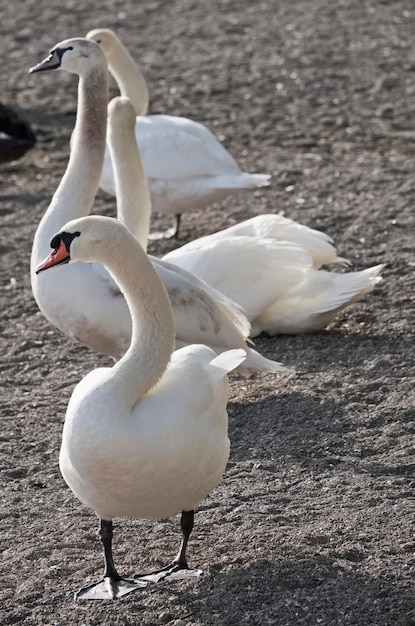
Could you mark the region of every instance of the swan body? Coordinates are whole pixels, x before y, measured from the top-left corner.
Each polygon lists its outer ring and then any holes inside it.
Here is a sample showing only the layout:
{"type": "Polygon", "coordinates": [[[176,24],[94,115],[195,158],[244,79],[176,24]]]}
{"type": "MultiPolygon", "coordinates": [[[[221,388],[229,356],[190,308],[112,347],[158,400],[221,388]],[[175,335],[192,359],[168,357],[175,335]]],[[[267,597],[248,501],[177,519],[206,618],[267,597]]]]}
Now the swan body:
{"type": "MultiPolygon", "coordinates": [[[[63,41],[55,47],[48,58],[31,70],[63,69],[79,75],[77,120],[67,169],[35,234],[31,258],[31,278],[33,294],[40,309],[47,319],[68,336],[95,351],[119,359],[128,348],[131,338],[131,318],[124,298],[112,277],[100,263],[73,263],[67,268],[56,268],[54,272],[36,276],[36,269],[51,238],[66,221],[87,215],[90,211],[98,186],[105,148],[107,116],[108,76],[105,56],[95,42],[80,38],[63,41]]],[[[217,347],[218,353],[231,347],[242,348],[249,333],[249,323],[240,307],[186,271],[175,267],[167,262],[156,262],[155,267],[166,284],[173,307],[178,345],[201,343],[217,347]]],[[[250,350],[247,366],[270,371],[281,371],[283,367],[250,350]]]]}
{"type": "MultiPolygon", "coordinates": [[[[243,235],[227,237],[207,238],[207,242],[192,242],[167,254],[164,258],[192,272],[240,304],[246,313],[252,327],[251,338],[264,331],[271,335],[288,333],[292,334],[316,331],[326,327],[341,310],[365,296],[381,279],[382,264],[362,271],[338,274],[314,267],[315,259],[311,253],[299,244],[243,235]]],[[[333,254],[332,262],[337,260],[333,254]]]]}
{"type": "MultiPolygon", "coordinates": [[[[108,58],[109,70],[119,85],[121,94],[130,98],[135,106],[137,115],[136,126],[136,136],[151,195],[152,207],[154,211],[170,214],[179,214],[185,211],[205,207],[222,200],[234,191],[242,189],[253,189],[269,185],[270,176],[263,174],[251,174],[242,172],[234,159],[205,126],[188,118],[165,115],[145,115],[148,107],[148,91],[142,92],[145,80],[126,49],[114,32],[108,29],[96,29],[87,33],[87,38],[99,42],[108,58]]],[[[107,150],[100,187],[115,196],[115,186],[110,156],[107,150]]]]}
{"type": "MultiPolygon", "coordinates": [[[[278,215],[261,215],[189,243],[165,255],[164,259],[190,271],[241,305],[252,325],[251,337],[265,331],[270,334],[308,332],[325,327],[340,310],[372,289],[378,280],[381,266],[364,271],[347,274],[337,274],[315,269],[324,264],[349,264],[346,260],[338,256],[331,239],[325,234],[278,215]]],[[[145,249],[149,232],[151,205],[144,172],[133,134],[134,115],[127,98],[116,98],[110,104],[108,138],[116,171],[118,217],[130,229],[145,249]],[[140,205],[134,200],[140,196],[140,205]]],[[[254,355],[249,352],[243,368],[246,368],[254,355]]]]}
{"type": "Polygon", "coordinates": [[[100,368],[87,375],[75,388],[68,406],[63,432],[60,459],[60,469],[67,484],[81,502],[94,510],[100,519],[108,523],[116,516],[154,519],[170,516],[180,511],[193,511],[219,481],[225,469],[229,454],[226,405],[227,401],[227,373],[239,365],[246,355],[243,350],[229,351],[219,356],[207,346],[195,345],[180,349],[172,355],[174,343],[174,322],[168,296],[151,263],[135,238],[117,219],[90,216],[69,222],[51,241],[53,252],[36,270],[42,271],[56,264],[78,261],[89,263],[98,261],[106,265],[125,296],[132,318],[132,341],[127,353],[111,368],[100,368]]]}
{"type": "MultiPolygon", "coordinates": [[[[122,402],[122,394],[112,395],[111,370],[101,368],[90,373],[76,388],[68,406],[60,458],[60,467],[64,479],[81,502],[95,511],[100,519],[110,520],[116,517],[155,519],[170,517],[179,511],[195,509],[218,483],[225,469],[229,454],[226,413],[227,386],[225,375],[218,381],[212,362],[217,355],[209,348],[199,344],[175,350],[165,373],[155,389],[140,400],[133,409],[122,402]]],[[[235,361],[235,367],[243,360],[235,361]]]]}
{"type": "Polygon", "coordinates": [[[338,256],[331,237],[326,234],[278,214],[261,214],[205,236],[198,238],[186,244],[177,250],[170,253],[170,258],[174,259],[175,254],[179,255],[186,251],[200,250],[207,246],[213,245],[220,240],[240,236],[272,239],[276,241],[286,241],[297,244],[307,250],[312,256],[314,268],[318,269],[323,265],[333,264],[350,265],[349,261],[338,256]]]}

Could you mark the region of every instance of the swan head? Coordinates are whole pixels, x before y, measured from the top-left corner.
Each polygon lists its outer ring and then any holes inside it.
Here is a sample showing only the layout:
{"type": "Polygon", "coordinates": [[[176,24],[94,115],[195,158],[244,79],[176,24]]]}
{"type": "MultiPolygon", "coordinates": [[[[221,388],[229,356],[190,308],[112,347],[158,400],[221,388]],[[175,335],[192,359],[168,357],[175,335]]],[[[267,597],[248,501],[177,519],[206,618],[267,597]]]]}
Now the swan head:
{"type": "Polygon", "coordinates": [[[37,274],[52,267],[72,262],[81,261],[86,263],[99,262],[104,262],[107,256],[111,254],[113,249],[122,245],[121,240],[133,235],[117,220],[113,218],[100,216],[88,216],[67,222],[61,231],[52,237],[50,244],[52,251],[48,256],[36,269],[37,274]]]}
{"type": "Polygon", "coordinates": [[[115,128],[121,129],[126,128],[129,132],[133,133],[135,128],[136,120],[136,113],[133,105],[129,98],[120,96],[117,96],[112,99],[108,105],[108,120],[110,129],[115,128]]]}
{"type": "Polygon", "coordinates": [[[50,54],[42,61],[30,69],[29,73],[58,69],[62,69],[72,73],[80,75],[91,68],[91,64],[106,67],[106,58],[99,45],[93,41],[82,38],[71,38],[63,41],[54,46],[50,51],[50,54]]]}
{"type": "Polygon", "coordinates": [[[107,58],[110,59],[119,46],[119,41],[115,33],[110,29],[98,29],[100,28],[89,31],[86,36],[86,39],[96,42],[100,46],[104,52],[107,58]]]}

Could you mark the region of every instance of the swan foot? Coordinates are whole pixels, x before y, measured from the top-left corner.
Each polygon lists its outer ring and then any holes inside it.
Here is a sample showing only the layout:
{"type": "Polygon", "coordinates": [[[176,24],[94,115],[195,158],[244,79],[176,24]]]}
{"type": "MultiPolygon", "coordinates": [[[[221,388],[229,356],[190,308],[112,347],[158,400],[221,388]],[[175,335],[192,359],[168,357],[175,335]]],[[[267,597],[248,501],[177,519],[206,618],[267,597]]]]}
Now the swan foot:
{"type": "Polygon", "coordinates": [[[200,577],[203,571],[199,569],[191,569],[183,565],[176,561],[173,562],[161,569],[148,574],[135,577],[135,580],[140,581],[157,583],[161,580],[168,578],[170,580],[175,580],[200,577]]]}
{"type": "Polygon", "coordinates": [[[121,597],[129,593],[147,586],[147,582],[143,580],[131,580],[123,578],[114,578],[107,576],[98,582],[80,589],[74,596],[76,601],[83,600],[113,600],[121,597]]]}

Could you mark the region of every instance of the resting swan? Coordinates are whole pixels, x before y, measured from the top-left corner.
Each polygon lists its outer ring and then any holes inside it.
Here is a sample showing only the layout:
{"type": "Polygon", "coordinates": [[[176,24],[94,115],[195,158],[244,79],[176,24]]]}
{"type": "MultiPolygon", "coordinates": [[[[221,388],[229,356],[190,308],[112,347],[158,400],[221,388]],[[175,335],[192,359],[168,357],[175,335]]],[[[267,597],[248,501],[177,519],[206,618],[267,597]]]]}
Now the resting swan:
{"type": "MultiPolygon", "coordinates": [[[[250,174],[242,172],[234,159],[205,126],[188,118],[165,115],[145,115],[148,107],[148,92],[142,75],[129,53],[114,32],[108,29],[96,29],[89,32],[86,37],[99,43],[107,56],[110,72],[118,83],[122,95],[130,98],[135,106],[137,115],[136,128],[136,136],[149,185],[153,211],[177,215],[176,228],[171,234],[177,237],[179,228],[179,216],[182,212],[206,207],[225,198],[234,191],[244,189],[253,189],[269,185],[270,176],[263,174],[250,174]]],[[[115,188],[111,160],[107,150],[100,185],[107,192],[115,196],[115,188]]]]}
{"type": "MultiPolygon", "coordinates": [[[[146,179],[142,165],[134,132],[135,116],[134,108],[128,98],[116,97],[108,105],[108,126],[107,139],[114,167],[118,218],[134,235],[142,247],[146,251],[151,211],[151,203],[146,179]]],[[[246,359],[238,371],[243,372],[248,369],[259,369],[276,372],[288,371],[279,364],[264,357],[251,348],[246,346],[245,341],[248,335],[233,338],[231,347],[243,347],[247,353],[246,359]]],[[[187,277],[187,271],[166,261],[150,256],[153,265],[171,294],[173,290],[170,277],[165,275],[166,271],[184,272],[187,277]]],[[[210,344],[217,353],[224,349],[219,345],[210,344]]],[[[176,346],[182,345],[176,338],[176,346]]],[[[229,337],[225,337],[223,341],[229,341],[229,337]]]]}
{"type": "Polygon", "coordinates": [[[244,350],[231,350],[218,356],[207,346],[193,345],[174,352],[174,323],[168,296],[151,263],[133,235],[114,218],[90,216],[68,222],[50,243],[53,250],[36,272],[74,261],[89,263],[98,261],[106,265],[125,296],[132,318],[132,341],[127,353],[113,367],[93,370],[75,388],[67,409],[60,455],[60,470],[67,484],[81,502],[94,510],[100,520],[100,535],[104,550],[105,567],[103,580],[77,592],[77,599],[109,599],[119,597],[142,586],[144,580],[156,580],[187,569],[186,548],[193,525],[194,510],[219,482],[227,464],[229,449],[227,430],[227,373],[239,365],[245,357],[244,350]],[[169,517],[182,511],[181,525],[183,538],[179,552],[169,566],[136,580],[125,579],[118,574],[112,559],[112,521],[115,516],[152,519],[169,517]]]}
{"type": "MultiPolygon", "coordinates": [[[[100,263],[73,263],[66,269],[64,282],[62,268],[36,278],[35,271],[52,236],[68,220],[87,215],[90,211],[98,185],[105,147],[107,114],[108,76],[105,56],[95,42],[80,38],[62,41],[54,47],[47,59],[33,68],[32,72],[54,69],[63,69],[79,75],[78,104],[77,120],[73,136],[73,145],[67,169],[35,234],[31,260],[31,277],[33,294],[40,309],[47,319],[67,335],[93,350],[118,359],[126,352],[131,339],[131,319],[125,300],[110,275],[100,263]]],[[[217,347],[218,352],[230,348],[244,348],[250,326],[239,306],[189,273],[166,262],[156,263],[156,268],[165,284],[173,307],[178,345],[201,343],[217,347]]],[[[283,367],[249,349],[246,367],[269,371],[285,371],[283,367]]]]}
{"type": "Polygon", "coordinates": [[[241,305],[251,323],[251,338],[263,332],[273,335],[305,333],[323,329],[334,319],[339,312],[371,291],[381,279],[380,274],[384,266],[380,265],[360,271],[340,273],[315,268],[312,254],[300,245],[285,241],[278,241],[243,235],[228,237],[215,237],[198,245],[198,240],[166,254],[163,258],[190,271],[241,305]]]}
{"type": "MultiPolygon", "coordinates": [[[[224,230],[191,242],[168,254],[163,258],[191,271],[241,304],[252,323],[252,337],[264,330],[271,334],[308,332],[325,327],[339,311],[371,290],[380,279],[379,274],[383,265],[358,272],[342,274],[315,269],[327,263],[348,264],[346,260],[338,256],[330,238],[322,233],[277,215],[262,215],[250,219],[224,230]]],[[[110,104],[108,137],[116,173],[120,179],[117,185],[117,203],[119,219],[128,226],[145,248],[149,231],[150,204],[144,172],[133,133],[134,117],[128,99],[118,98],[110,104]]]]}

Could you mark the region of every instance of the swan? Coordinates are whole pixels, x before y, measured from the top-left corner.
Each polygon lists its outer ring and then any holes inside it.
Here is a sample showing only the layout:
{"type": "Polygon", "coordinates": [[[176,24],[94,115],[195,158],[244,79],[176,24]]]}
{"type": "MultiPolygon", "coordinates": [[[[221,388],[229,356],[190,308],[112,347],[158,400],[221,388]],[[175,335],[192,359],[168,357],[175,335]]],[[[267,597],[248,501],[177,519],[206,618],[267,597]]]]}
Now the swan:
{"type": "Polygon", "coordinates": [[[28,122],[24,120],[10,107],[0,103],[0,163],[6,162],[18,159],[24,155],[29,149],[33,147],[36,141],[35,135],[28,122]]]}
{"type": "MultiPolygon", "coordinates": [[[[348,264],[347,260],[338,256],[331,239],[325,234],[278,215],[260,215],[187,244],[163,257],[163,261],[168,260],[194,273],[241,304],[253,324],[251,336],[266,330],[269,334],[310,332],[325,327],[338,312],[370,291],[380,279],[379,274],[383,265],[358,272],[342,274],[315,269],[324,264],[348,264]]],[[[133,131],[134,125],[134,114],[128,98],[115,98],[109,105],[108,140],[115,169],[118,217],[135,235],[145,249],[149,232],[151,206],[145,177],[133,131]]],[[[161,263],[153,258],[153,264],[161,263]]]]}
{"type": "MultiPolygon", "coordinates": [[[[62,69],[79,75],[77,120],[73,136],[73,144],[67,168],[55,194],[35,233],[31,258],[31,281],[33,294],[40,309],[47,319],[68,336],[95,351],[118,359],[125,353],[131,341],[131,318],[125,301],[116,284],[103,266],[98,263],[75,263],[66,268],[65,281],[61,269],[36,277],[36,269],[52,236],[66,221],[89,214],[98,185],[105,148],[107,119],[108,75],[106,59],[101,49],[95,42],[80,37],[58,43],[46,59],[33,68],[31,72],[62,69]]],[[[230,348],[244,348],[251,327],[240,307],[214,289],[184,270],[178,268],[167,262],[161,262],[156,268],[166,285],[173,308],[178,346],[194,343],[206,343],[219,351],[230,348]]],[[[262,356],[248,347],[246,368],[270,371],[285,371],[281,365],[262,356]]]]}
{"type": "MultiPolygon", "coordinates": [[[[134,132],[135,118],[135,111],[129,99],[125,97],[116,97],[108,104],[108,111],[107,140],[114,168],[117,204],[117,217],[134,235],[142,247],[146,251],[148,237],[151,211],[151,202],[147,182],[134,132]]],[[[290,372],[280,364],[265,358],[245,343],[250,329],[242,336],[234,337],[229,347],[240,347],[245,349],[247,353],[246,359],[238,371],[245,374],[250,369],[260,369],[271,372],[290,372]]],[[[149,256],[156,270],[171,294],[171,280],[164,272],[184,273],[187,277],[187,271],[166,261],[149,256]]],[[[211,346],[217,353],[224,349],[216,344],[211,346]]],[[[229,341],[230,334],[223,339],[222,344],[229,341]]],[[[180,341],[176,340],[176,346],[183,345],[180,341]]]]}
{"type": "MultiPolygon", "coordinates": [[[[108,29],[95,29],[87,33],[86,38],[99,43],[107,57],[110,72],[118,83],[122,95],[129,97],[135,106],[137,115],[136,128],[136,136],[149,185],[153,211],[176,215],[176,227],[168,234],[178,238],[181,212],[204,208],[216,202],[224,200],[232,192],[243,189],[253,189],[270,185],[270,176],[266,174],[250,174],[241,171],[236,161],[205,126],[188,118],[166,115],[145,115],[148,107],[148,89],[144,88],[145,80],[129,53],[115,33],[108,29]]],[[[106,192],[116,195],[110,153],[106,151],[100,186],[106,192]]]]}
{"type": "Polygon", "coordinates": [[[111,368],[94,369],[78,383],[69,401],[63,431],[60,455],[60,470],[69,487],[82,503],[94,510],[100,521],[100,535],[104,551],[105,567],[103,579],[78,591],[76,599],[113,599],[140,588],[147,581],[156,581],[176,573],[199,574],[198,570],[188,570],[186,548],[193,525],[194,511],[221,479],[229,457],[229,443],[227,431],[227,374],[243,361],[246,353],[241,348],[218,355],[206,345],[193,345],[174,351],[174,322],[168,296],[150,261],[132,234],[116,218],[89,216],[68,222],[51,240],[52,253],[37,267],[37,272],[75,261],[104,263],[125,296],[132,318],[132,340],[127,353],[111,368]],[[112,555],[113,517],[156,519],[169,517],[180,511],[183,538],[178,554],[169,565],[154,573],[131,581],[120,576],[115,568],[112,555]]]}
{"type": "MultiPolygon", "coordinates": [[[[251,219],[218,233],[197,240],[167,254],[162,258],[190,271],[240,304],[247,314],[252,326],[251,338],[264,331],[270,334],[312,332],[326,327],[340,311],[368,294],[381,279],[382,264],[357,272],[340,274],[319,269],[323,264],[348,264],[347,260],[337,256],[332,240],[326,235],[282,217],[274,215],[263,215],[251,219]]],[[[109,69],[119,84],[123,94],[128,96],[135,102],[136,112],[140,113],[136,126],[136,135],[143,161],[144,169],[148,174],[141,140],[146,130],[138,130],[138,122],[150,119],[142,116],[148,105],[148,99],[142,98],[140,90],[130,90],[129,86],[135,82],[129,79],[135,65],[130,55],[113,31],[106,29],[96,29],[87,33],[87,38],[95,41],[101,45],[108,58],[109,69]]],[[[143,81],[143,77],[136,66],[137,80],[143,81]]],[[[148,181],[151,187],[151,173],[148,181]]]]}
{"type": "Polygon", "coordinates": [[[345,273],[338,273],[322,269],[315,269],[313,255],[300,245],[289,241],[278,241],[243,235],[228,237],[219,237],[198,245],[196,240],[168,253],[163,258],[190,271],[241,305],[251,323],[251,338],[265,331],[268,335],[304,333],[322,330],[335,318],[337,314],[351,304],[361,299],[379,283],[384,265],[380,264],[364,270],[345,273]]]}

